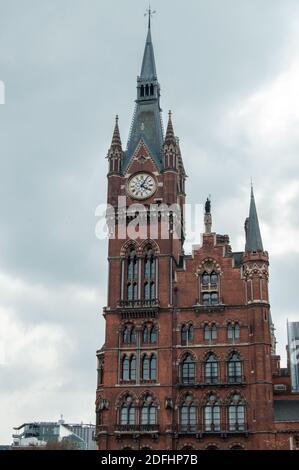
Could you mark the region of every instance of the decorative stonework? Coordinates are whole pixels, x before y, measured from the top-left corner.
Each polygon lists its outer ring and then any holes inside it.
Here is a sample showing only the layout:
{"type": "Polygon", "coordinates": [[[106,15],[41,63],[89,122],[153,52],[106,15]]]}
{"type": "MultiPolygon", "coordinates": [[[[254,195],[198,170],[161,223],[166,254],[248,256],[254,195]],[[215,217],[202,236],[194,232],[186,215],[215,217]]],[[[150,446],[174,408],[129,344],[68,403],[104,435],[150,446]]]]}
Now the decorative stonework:
{"type": "Polygon", "coordinates": [[[255,277],[264,278],[268,280],[269,274],[268,269],[268,265],[265,263],[260,262],[258,262],[252,263],[246,263],[243,267],[243,277],[246,281],[255,277]]]}

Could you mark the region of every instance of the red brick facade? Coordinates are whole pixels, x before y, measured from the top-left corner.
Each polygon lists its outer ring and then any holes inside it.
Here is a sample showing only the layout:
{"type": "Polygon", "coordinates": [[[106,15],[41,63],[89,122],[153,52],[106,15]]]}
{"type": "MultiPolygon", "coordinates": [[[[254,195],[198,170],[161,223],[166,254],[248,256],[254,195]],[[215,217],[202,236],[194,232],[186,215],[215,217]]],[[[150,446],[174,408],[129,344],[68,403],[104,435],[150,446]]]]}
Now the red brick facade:
{"type": "MultiPolygon", "coordinates": [[[[201,449],[213,448],[222,449],[288,449],[296,446],[296,437],[299,433],[299,422],[275,422],[273,400],[281,398],[281,392],[273,393],[273,383],[284,383],[287,379],[280,380],[277,360],[273,355],[268,287],[268,253],[262,250],[233,253],[227,236],[209,232],[210,210],[206,209],[206,232],[202,236],[201,244],[194,247],[192,255],[185,255],[183,249],[183,230],[178,232],[181,237],[175,237],[176,227],[173,218],[155,217],[158,239],[151,236],[148,215],[144,215],[141,226],[148,231],[146,236],[122,239],[117,236],[109,240],[108,265],[108,301],[104,311],[106,326],[104,347],[98,351],[98,380],[96,402],[97,424],[97,441],[99,449],[153,449],[174,450],[186,448],[201,449]],[[165,239],[160,235],[164,229],[170,235],[165,239]]],[[[117,122],[109,154],[108,203],[117,210],[117,196],[125,196],[126,206],[138,202],[128,194],[128,183],[132,176],[141,172],[152,175],[156,184],[156,191],[150,198],[142,201],[148,211],[151,204],[177,204],[182,208],[185,202],[185,175],[178,142],[174,135],[170,117],[163,149],[163,167],[159,167],[145,139],[141,138],[125,170],[123,154],[117,122]]],[[[121,215],[118,210],[117,230],[121,215]]],[[[126,225],[133,219],[126,216],[126,225]]]]}

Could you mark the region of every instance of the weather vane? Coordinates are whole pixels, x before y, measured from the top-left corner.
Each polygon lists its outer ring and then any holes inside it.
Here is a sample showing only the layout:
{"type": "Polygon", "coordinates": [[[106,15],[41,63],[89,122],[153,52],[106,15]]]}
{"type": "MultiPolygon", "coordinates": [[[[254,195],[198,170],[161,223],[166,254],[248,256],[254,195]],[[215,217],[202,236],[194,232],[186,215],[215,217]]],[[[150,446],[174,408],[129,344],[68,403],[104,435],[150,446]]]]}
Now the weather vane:
{"type": "Polygon", "coordinates": [[[149,7],[144,15],[145,17],[147,16],[149,17],[148,24],[149,30],[151,26],[151,20],[152,16],[156,13],[156,10],[152,10],[150,4],[149,7]]]}

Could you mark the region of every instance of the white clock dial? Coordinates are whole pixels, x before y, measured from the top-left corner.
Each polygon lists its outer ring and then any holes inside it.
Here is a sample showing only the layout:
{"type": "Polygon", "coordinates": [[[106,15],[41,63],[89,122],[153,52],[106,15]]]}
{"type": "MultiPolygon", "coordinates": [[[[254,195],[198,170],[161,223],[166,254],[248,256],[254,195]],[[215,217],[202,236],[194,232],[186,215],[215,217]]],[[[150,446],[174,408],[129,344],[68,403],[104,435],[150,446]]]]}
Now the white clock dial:
{"type": "Polygon", "coordinates": [[[128,192],[131,197],[135,199],[146,199],[150,197],[155,193],[156,189],[156,182],[154,178],[151,174],[147,173],[139,173],[132,176],[128,183],[128,192]]]}

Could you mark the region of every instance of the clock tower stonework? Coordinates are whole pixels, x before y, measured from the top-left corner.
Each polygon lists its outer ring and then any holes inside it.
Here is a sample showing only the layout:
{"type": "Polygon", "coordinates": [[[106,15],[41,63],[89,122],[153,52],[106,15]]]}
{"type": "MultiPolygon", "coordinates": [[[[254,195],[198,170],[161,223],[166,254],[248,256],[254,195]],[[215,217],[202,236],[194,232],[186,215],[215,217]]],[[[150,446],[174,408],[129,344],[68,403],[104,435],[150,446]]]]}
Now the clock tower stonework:
{"type": "Polygon", "coordinates": [[[108,250],[108,296],[104,314],[106,324],[104,346],[97,352],[98,376],[96,399],[96,440],[100,450],[141,449],[165,450],[194,449],[250,449],[275,448],[277,436],[274,423],[271,354],[273,347],[273,332],[268,295],[268,254],[263,248],[253,191],[251,195],[250,212],[245,224],[246,245],[244,252],[232,252],[228,235],[219,235],[212,231],[211,203],[207,200],[204,217],[205,228],[200,245],[195,245],[191,255],[184,254],[184,236],[185,172],[179,141],[174,132],[171,112],[165,135],[163,129],[160,104],[160,86],[158,81],[149,21],[141,72],[137,79],[137,99],[126,151],[122,147],[117,116],[108,157],[108,213],[115,215],[108,250]]]}

